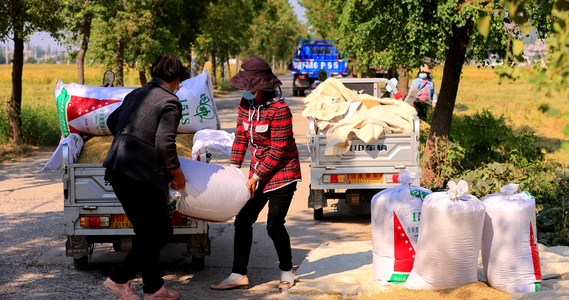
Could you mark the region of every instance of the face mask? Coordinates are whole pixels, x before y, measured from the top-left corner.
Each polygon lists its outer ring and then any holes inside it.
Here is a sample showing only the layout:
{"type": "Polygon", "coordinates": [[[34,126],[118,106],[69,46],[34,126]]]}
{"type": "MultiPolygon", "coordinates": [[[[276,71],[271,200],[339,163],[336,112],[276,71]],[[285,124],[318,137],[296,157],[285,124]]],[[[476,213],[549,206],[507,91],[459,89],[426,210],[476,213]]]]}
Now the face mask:
{"type": "Polygon", "coordinates": [[[248,100],[254,100],[255,98],[255,94],[252,93],[254,92],[248,91],[242,91],[243,98],[247,99],[248,100]]]}
{"type": "Polygon", "coordinates": [[[427,74],[423,73],[421,73],[417,76],[422,79],[423,79],[427,78],[427,74]]]}

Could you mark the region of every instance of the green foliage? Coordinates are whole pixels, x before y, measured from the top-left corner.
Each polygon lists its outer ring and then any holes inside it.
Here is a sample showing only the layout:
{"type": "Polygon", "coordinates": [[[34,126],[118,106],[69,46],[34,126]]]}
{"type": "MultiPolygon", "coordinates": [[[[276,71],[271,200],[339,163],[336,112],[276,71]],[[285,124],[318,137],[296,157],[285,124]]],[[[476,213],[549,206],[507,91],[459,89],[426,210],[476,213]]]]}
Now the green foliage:
{"type": "MultiPolygon", "coordinates": [[[[59,127],[58,116],[56,107],[51,105],[37,105],[33,106],[24,104],[22,107],[22,129],[22,142],[25,144],[37,146],[54,145],[58,144],[61,134],[59,127]]],[[[0,109],[0,144],[7,144],[9,140],[9,125],[7,115],[7,110],[4,104],[0,109]]],[[[5,104],[7,101],[3,101],[5,104]]]]}
{"type": "Polygon", "coordinates": [[[461,145],[466,149],[465,160],[463,167],[468,170],[469,166],[479,166],[485,163],[498,162],[512,162],[518,165],[524,165],[524,160],[531,162],[544,159],[544,154],[539,147],[536,146],[537,138],[533,132],[527,130],[519,132],[514,132],[511,127],[507,125],[503,116],[496,118],[488,110],[484,110],[480,113],[477,113],[473,116],[453,117],[453,124],[451,128],[451,139],[461,145]]]}
{"type": "MultiPolygon", "coordinates": [[[[483,111],[472,116],[454,117],[451,132],[448,143],[441,143],[435,157],[440,162],[437,167],[444,182],[464,180],[469,184],[469,193],[480,199],[491,193],[499,193],[501,187],[510,183],[520,184],[519,191],[528,191],[536,198],[538,237],[539,242],[550,246],[557,245],[569,245],[569,169],[563,168],[557,163],[545,159],[542,151],[537,145],[538,141],[533,132],[529,130],[515,131],[508,125],[503,117],[496,117],[487,111],[483,111]]],[[[445,188],[432,186],[426,188],[445,188]]]]}
{"type": "Polygon", "coordinates": [[[298,3],[305,8],[305,13],[308,23],[315,32],[317,38],[324,39],[338,39],[338,15],[336,12],[335,7],[342,4],[343,0],[299,0],[298,3]]]}
{"type": "Polygon", "coordinates": [[[218,85],[217,89],[223,91],[233,91],[237,90],[236,88],[229,86],[229,81],[225,81],[221,80],[222,81],[218,81],[218,85]]]}

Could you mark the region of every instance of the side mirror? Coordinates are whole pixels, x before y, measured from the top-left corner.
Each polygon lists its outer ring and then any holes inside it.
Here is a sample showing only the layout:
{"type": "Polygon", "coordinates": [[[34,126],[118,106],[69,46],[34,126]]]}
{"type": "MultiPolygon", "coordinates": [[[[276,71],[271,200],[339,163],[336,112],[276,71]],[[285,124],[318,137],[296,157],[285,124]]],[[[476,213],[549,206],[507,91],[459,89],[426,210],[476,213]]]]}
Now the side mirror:
{"type": "Polygon", "coordinates": [[[115,73],[110,70],[108,70],[104,73],[102,86],[105,87],[112,87],[115,79],[115,73]]]}

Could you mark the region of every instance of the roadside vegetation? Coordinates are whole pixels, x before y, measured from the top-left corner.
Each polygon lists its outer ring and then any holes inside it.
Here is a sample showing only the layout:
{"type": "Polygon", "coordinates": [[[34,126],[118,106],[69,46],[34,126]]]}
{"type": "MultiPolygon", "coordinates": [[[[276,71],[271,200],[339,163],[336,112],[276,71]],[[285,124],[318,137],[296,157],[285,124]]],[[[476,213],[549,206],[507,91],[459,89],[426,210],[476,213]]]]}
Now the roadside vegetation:
{"type": "MultiPolygon", "coordinates": [[[[449,138],[447,143],[441,142],[436,157],[441,177],[445,183],[462,179],[468,182],[469,192],[480,199],[491,193],[500,193],[500,188],[510,183],[520,184],[518,192],[527,191],[536,198],[538,241],[546,245],[569,245],[569,154],[569,150],[562,131],[569,119],[567,111],[551,111],[543,108],[554,106],[555,100],[568,95],[555,95],[551,98],[544,97],[527,82],[517,81],[498,83],[495,79],[496,75],[491,67],[479,69],[475,66],[467,66],[464,70],[458,95],[449,138]]],[[[424,147],[433,117],[431,111],[427,122],[422,124],[421,137],[422,148],[424,147]]],[[[443,189],[447,186],[434,186],[430,181],[422,181],[422,186],[432,189],[443,189]]],[[[435,86],[439,75],[435,69],[435,86]]]]}

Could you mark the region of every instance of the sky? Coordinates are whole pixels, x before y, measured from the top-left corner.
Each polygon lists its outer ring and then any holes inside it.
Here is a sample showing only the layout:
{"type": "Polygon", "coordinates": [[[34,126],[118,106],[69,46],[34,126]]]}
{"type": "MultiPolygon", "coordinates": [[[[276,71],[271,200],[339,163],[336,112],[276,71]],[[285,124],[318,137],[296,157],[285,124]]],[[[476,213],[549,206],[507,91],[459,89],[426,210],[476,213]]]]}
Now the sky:
{"type": "MultiPolygon", "coordinates": [[[[51,37],[49,33],[45,32],[39,32],[31,35],[29,46],[40,46],[44,49],[50,48],[52,50],[62,51],[66,49],[59,44],[56,40],[51,37]]],[[[306,19],[304,16],[304,8],[297,3],[297,0],[287,0],[291,5],[298,18],[301,23],[306,23],[306,19]]],[[[13,43],[8,39],[9,48],[13,50],[13,43]]],[[[5,46],[5,43],[0,43],[2,50],[5,46]]],[[[27,50],[27,47],[24,48],[27,50]]]]}

